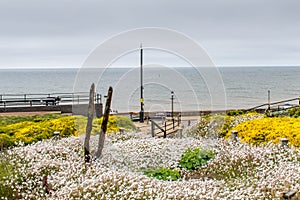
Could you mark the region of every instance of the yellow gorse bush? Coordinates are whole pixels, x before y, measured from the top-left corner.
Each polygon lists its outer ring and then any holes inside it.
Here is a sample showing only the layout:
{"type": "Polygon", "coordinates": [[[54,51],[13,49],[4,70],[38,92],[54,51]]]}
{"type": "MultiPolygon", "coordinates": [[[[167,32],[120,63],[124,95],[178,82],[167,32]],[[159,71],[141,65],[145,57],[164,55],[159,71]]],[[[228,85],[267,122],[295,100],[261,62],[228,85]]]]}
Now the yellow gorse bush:
{"type": "MultiPolygon", "coordinates": [[[[294,118],[283,117],[279,118],[266,118],[250,120],[239,124],[230,130],[237,130],[240,138],[242,142],[248,142],[254,144],[265,144],[271,141],[275,143],[279,143],[279,138],[287,138],[291,144],[297,147],[300,147],[300,118],[294,118]]],[[[231,131],[226,135],[229,136],[231,131]]]]}
{"type": "MultiPolygon", "coordinates": [[[[47,139],[52,137],[54,131],[59,131],[61,137],[77,136],[81,134],[85,134],[86,130],[87,118],[82,116],[63,116],[53,119],[48,119],[42,120],[24,121],[6,125],[0,125],[0,146],[7,147],[12,146],[16,142],[22,142],[28,144],[39,141],[43,139],[47,139]]],[[[115,132],[119,131],[121,126],[127,130],[130,130],[135,128],[132,122],[128,117],[120,116],[110,116],[107,127],[107,133],[115,132]]],[[[93,120],[93,125],[92,134],[98,134],[100,131],[102,122],[102,118],[97,118],[93,120]]]]}

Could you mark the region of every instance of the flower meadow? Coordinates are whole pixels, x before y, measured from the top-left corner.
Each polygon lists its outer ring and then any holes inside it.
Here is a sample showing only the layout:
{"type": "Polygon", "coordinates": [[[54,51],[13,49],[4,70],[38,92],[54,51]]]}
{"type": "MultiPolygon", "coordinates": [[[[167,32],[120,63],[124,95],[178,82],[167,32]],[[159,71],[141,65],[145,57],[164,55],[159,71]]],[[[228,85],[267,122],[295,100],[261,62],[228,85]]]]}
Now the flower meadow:
{"type": "MultiPolygon", "coordinates": [[[[84,135],[76,135],[59,139],[55,138],[38,141],[26,142],[20,140],[9,148],[0,151],[0,199],[278,199],[282,199],[283,195],[290,191],[295,191],[294,199],[300,199],[300,152],[296,133],[299,128],[299,118],[283,117],[268,118],[264,115],[253,113],[241,114],[237,112],[230,115],[215,115],[201,117],[196,125],[184,129],[184,138],[153,138],[148,134],[140,132],[130,132],[133,123],[124,118],[112,117],[108,125],[112,131],[106,136],[105,145],[100,159],[94,159],[89,163],[85,163],[83,147],[84,135]],[[238,130],[240,141],[226,139],[232,130],[238,130]],[[290,145],[286,147],[277,144],[279,137],[287,137],[290,141],[290,145]],[[127,131],[123,133],[118,133],[119,127],[124,127],[127,131]]],[[[56,121],[65,119],[54,116],[48,123],[44,119],[32,120],[45,128],[44,124],[49,123],[54,127],[56,121]]],[[[99,135],[92,134],[90,142],[90,150],[92,154],[96,151],[99,135]]],[[[16,126],[26,123],[19,119],[8,119],[5,123],[17,130],[16,126]]],[[[76,131],[83,130],[87,119],[79,118],[76,131]]],[[[93,124],[94,130],[99,130],[102,119],[96,119],[93,124]]]]}
{"type": "MultiPolygon", "coordinates": [[[[280,199],[284,193],[292,189],[300,190],[300,151],[295,148],[282,148],[272,143],[262,146],[255,146],[223,139],[194,138],[188,137],[181,139],[172,138],[160,139],[137,133],[127,133],[122,138],[116,134],[107,137],[102,158],[85,165],[83,154],[83,137],[71,137],[58,140],[45,140],[24,146],[20,145],[1,153],[1,158],[8,160],[10,172],[1,184],[11,191],[8,196],[2,196],[1,199],[280,199]],[[183,153],[189,148],[195,148],[208,149],[215,154],[207,163],[193,170],[182,168],[178,165],[183,153]],[[181,179],[174,181],[165,181],[144,175],[144,170],[155,169],[159,167],[165,167],[178,170],[181,179]]],[[[91,136],[91,149],[95,150],[98,136],[91,136]]]]}

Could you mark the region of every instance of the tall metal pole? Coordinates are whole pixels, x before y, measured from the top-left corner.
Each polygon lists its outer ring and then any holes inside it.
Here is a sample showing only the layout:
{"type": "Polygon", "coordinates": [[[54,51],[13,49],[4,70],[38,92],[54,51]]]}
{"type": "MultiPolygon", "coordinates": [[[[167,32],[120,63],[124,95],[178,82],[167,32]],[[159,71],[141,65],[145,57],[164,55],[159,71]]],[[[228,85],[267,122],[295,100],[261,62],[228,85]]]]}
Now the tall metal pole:
{"type": "Polygon", "coordinates": [[[175,128],[175,124],[174,121],[175,123],[174,118],[174,93],[175,92],[171,91],[171,115],[173,127],[173,130],[175,128]]]}
{"type": "Polygon", "coordinates": [[[144,106],[143,91],[144,87],[143,89],[143,54],[142,43],[140,46],[140,77],[141,89],[140,87],[141,91],[140,102],[141,103],[140,118],[140,123],[143,123],[144,121],[144,106]]]}
{"type": "Polygon", "coordinates": [[[270,90],[268,90],[268,112],[270,109],[270,90]]]}
{"type": "Polygon", "coordinates": [[[175,92],[171,91],[171,117],[173,120],[174,116],[174,93],[175,92]]]}

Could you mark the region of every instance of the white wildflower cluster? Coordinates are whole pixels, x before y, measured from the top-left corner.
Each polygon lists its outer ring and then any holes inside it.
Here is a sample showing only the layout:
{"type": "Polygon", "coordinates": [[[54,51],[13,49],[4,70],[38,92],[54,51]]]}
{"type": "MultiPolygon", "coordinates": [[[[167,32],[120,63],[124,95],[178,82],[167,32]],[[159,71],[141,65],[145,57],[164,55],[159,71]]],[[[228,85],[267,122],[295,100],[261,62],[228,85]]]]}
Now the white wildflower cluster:
{"type": "Polygon", "coordinates": [[[234,117],[234,120],[231,122],[230,127],[234,127],[241,123],[251,120],[257,119],[261,119],[265,117],[264,116],[263,114],[244,114],[246,115],[242,115],[234,117]]]}
{"type": "MultiPolygon", "coordinates": [[[[261,147],[257,147],[239,143],[234,143],[220,139],[195,139],[191,138],[177,139],[166,139],[129,137],[129,139],[116,141],[110,138],[106,140],[102,158],[88,164],[84,164],[82,138],[71,137],[56,141],[48,140],[23,147],[16,147],[7,152],[15,171],[8,178],[6,184],[11,187],[17,194],[19,199],[280,199],[283,193],[291,189],[300,189],[300,152],[296,149],[281,149],[271,144],[261,147]],[[179,181],[162,181],[143,175],[142,171],[145,169],[170,166],[176,167],[183,152],[189,147],[198,147],[210,148],[217,153],[214,159],[210,160],[207,164],[193,171],[180,169],[182,177],[179,181]]],[[[95,150],[98,136],[93,136],[91,140],[91,149],[95,150]]]]}

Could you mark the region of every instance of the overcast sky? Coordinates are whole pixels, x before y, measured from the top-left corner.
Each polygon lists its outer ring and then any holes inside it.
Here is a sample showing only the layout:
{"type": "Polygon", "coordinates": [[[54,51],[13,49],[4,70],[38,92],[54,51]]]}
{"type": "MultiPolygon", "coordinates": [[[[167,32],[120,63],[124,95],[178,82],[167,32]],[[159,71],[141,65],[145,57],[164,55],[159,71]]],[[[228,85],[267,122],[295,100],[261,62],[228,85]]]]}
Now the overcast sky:
{"type": "Polygon", "coordinates": [[[175,30],[185,34],[204,47],[217,66],[225,66],[300,65],[300,1],[294,0],[195,0],[188,1],[164,0],[153,0],[149,1],[139,0],[111,0],[107,1],[95,0],[0,0],[0,68],[43,67],[79,67],[91,51],[101,43],[120,32],[136,28],[149,27],[161,27],[175,30]]]}

